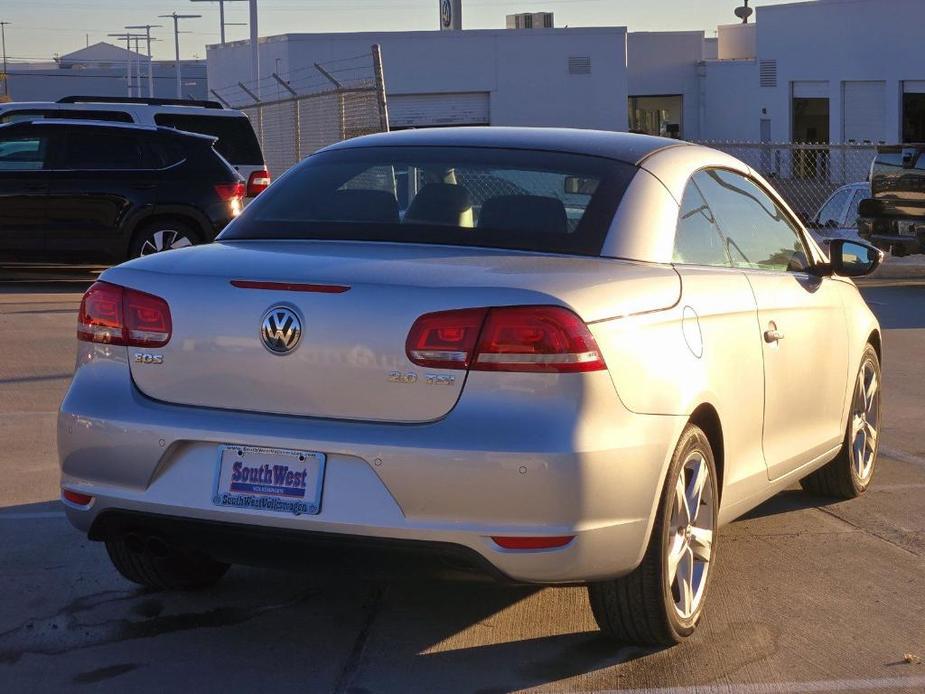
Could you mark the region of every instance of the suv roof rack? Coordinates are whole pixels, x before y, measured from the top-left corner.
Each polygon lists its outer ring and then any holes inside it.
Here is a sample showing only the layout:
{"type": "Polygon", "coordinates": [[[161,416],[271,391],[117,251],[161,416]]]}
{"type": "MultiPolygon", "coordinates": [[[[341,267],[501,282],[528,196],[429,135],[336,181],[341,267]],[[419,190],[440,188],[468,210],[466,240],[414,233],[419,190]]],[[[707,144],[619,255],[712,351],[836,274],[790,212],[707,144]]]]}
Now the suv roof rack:
{"type": "Polygon", "coordinates": [[[157,106],[184,106],[223,110],[223,105],[216,101],[206,100],[194,100],[170,98],[150,98],[103,96],[91,96],[73,95],[61,98],[56,102],[63,104],[92,103],[119,104],[139,104],[157,106]]]}

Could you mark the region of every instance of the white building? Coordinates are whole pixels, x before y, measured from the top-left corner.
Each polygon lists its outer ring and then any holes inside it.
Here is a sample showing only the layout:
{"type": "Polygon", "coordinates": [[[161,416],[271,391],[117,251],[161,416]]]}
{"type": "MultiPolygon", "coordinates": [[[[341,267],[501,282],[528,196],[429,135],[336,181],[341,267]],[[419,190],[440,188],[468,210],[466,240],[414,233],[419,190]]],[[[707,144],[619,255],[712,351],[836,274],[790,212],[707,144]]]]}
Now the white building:
{"type": "MultiPolygon", "coordinates": [[[[510,125],[561,126],[622,130],[627,128],[626,28],[545,29],[390,32],[327,34],[290,34],[260,39],[261,74],[277,71],[296,89],[325,82],[313,64],[334,64],[348,56],[369,54],[372,44],[381,45],[391,125],[395,128],[454,125],[510,125]]],[[[250,74],[250,41],[208,47],[208,87],[234,106],[253,103],[253,99],[236,84],[241,80],[253,92],[255,86],[242,76],[250,74]]],[[[261,79],[262,100],[272,100],[276,88],[272,81],[261,79]]]]}
{"type": "MultiPolygon", "coordinates": [[[[925,141],[925,63],[920,46],[925,17],[925,0],[816,0],[757,7],[755,23],[719,26],[715,39],[700,32],[627,32],[625,28],[585,28],[322,34],[291,34],[260,39],[263,100],[273,99],[270,73],[277,71],[297,89],[320,74],[312,67],[366,52],[373,43],[381,44],[392,127],[456,125],[550,125],[618,130],[631,129],[695,140],[762,141],[872,142],[925,141]]],[[[237,106],[254,101],[236,84],[249,84],[251,71],[249,41],[208,47],[208,86],[237,106]]]]}
{"type": "MultiPolygon", "coordinates": [[[[15,101],[53,101],[69,95],[110,96],[125,96],[129,95],[128,78],[128,65],[132,64],[133,82],[132,95],[148,97],[148,73],[149,61],[153,68],[152,79],[155,97],[176,97],[176,61],[150,61],[146,56],[106,42],[101,42],[49,61],[38,63],[10,63],[8,71],[9,96],[15,101]]],[[[205,100],[208,96],[205,60],[180,60],[183,97],[205,100]]]]}

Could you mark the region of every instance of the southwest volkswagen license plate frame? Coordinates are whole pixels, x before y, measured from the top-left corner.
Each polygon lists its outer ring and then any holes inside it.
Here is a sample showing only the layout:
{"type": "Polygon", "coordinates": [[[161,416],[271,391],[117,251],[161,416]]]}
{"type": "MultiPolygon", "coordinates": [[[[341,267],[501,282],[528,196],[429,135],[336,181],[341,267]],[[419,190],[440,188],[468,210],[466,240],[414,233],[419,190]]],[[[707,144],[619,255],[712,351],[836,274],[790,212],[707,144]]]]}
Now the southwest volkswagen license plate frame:
{"type": "Polygon", "coordinates": [[[314,515],[320,513],[326,462],[326,455],[318,452],[290,449],[229,445],[223,445],[219,449],[214,479],[212,502],[217,507],[264,512],[273,514],[314,515]]]}

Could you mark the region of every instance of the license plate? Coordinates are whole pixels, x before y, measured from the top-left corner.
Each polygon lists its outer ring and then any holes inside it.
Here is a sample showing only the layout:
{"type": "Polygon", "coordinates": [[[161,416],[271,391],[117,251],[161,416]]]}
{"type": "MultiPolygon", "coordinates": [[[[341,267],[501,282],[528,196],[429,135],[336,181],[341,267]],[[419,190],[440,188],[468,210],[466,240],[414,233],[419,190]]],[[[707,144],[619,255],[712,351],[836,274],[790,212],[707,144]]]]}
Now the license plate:
{"type": "Polygon", "coordinates": [[[212,502],[218,506],[297,515],[310,515],[319,513],[326,457],[322,453],[284,449],[232,446],[221,447],[212,502]]]}

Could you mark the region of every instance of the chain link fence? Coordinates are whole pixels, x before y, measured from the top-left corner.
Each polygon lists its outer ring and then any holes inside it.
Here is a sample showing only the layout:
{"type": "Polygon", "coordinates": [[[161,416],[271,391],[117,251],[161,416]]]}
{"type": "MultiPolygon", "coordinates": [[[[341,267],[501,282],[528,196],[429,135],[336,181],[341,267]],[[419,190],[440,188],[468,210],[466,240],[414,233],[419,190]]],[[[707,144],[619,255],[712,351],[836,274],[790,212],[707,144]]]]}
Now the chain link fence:
{"type": "Polygon", "coordinates": [[[765,177],[796,213],[806,220],[813,217],[822,205],[835,190],[846,184],[867,181],[873,160],[877,153],[877,145],[778,143],[754,143],[704,141],[699,143],[727,153],[743,161],[765,177]]]}
{"type": "Polygon", "coordinates": [[[260,143],[269,170],[275,178],[317,150],[342,140],[388,130],[388,117],[380,49],[374,44],[370,53],[336,60],[293,71],[284,79],[276,73],[260,82],[262,100],[258,100],[253,87],[243,84],[213,91],[213,95],[245,113],[251,121],[260,143]]]}

